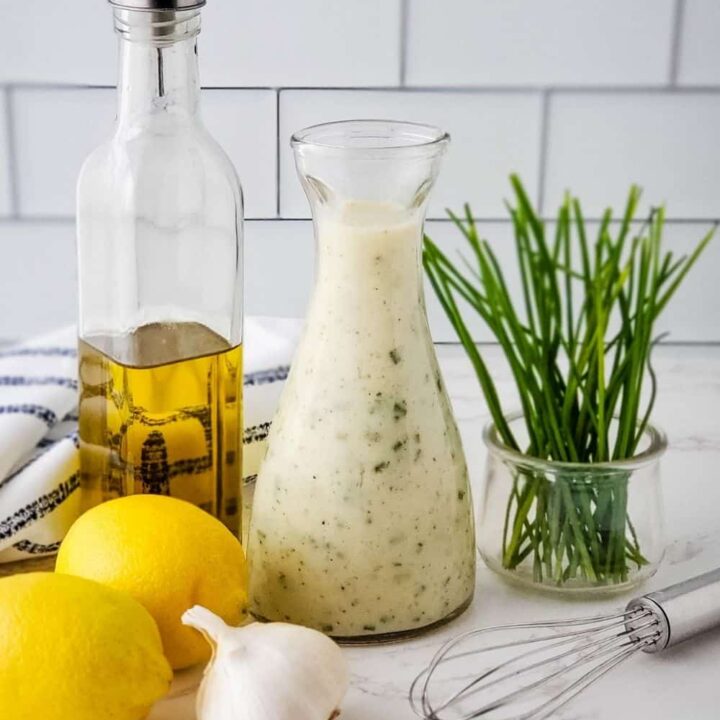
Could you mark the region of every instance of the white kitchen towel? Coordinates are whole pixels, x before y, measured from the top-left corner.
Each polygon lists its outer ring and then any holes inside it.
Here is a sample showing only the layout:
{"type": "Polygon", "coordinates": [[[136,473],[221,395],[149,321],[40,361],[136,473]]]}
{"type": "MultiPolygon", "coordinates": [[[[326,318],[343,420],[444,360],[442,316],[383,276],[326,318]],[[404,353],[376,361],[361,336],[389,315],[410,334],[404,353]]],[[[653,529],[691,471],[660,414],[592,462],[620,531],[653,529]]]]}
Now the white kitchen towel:
{"type": "MultiPolygon", "coordinates": [[[[0,351],[0,564],[55,552],[80,509],[77,419],[77,373],[76,330],[70,327],[0,351]]],[[[246,481],[253,481],[264,453],[265,441],[301,328],[297,319],[246,318],[244,345],[244,475],[246,481]]]]}

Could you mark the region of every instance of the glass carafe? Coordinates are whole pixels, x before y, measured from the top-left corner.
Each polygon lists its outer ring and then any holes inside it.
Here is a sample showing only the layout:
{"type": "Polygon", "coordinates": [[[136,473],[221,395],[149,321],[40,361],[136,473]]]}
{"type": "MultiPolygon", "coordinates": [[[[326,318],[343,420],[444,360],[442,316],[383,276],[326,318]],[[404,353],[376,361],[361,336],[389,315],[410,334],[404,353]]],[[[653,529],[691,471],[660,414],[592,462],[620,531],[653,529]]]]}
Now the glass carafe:
{"type": "Polygon", "coordinates": [[[474,529],[468,475],[461,442],[434,352],[423,299],[420,247],[427,199],[450,138],[435,128],[410,123],[351,121],[311,127],[292,138],[298,172],[312,209],[317,248],[317,277],[303,335],[269,436],[269,449],[258,476],[249,541],[251,610],[259,617],[308,625],[344,640],[382,640],[431,627],[462,612],[473,597],[475,566],[474,529]]]}
{"type": "Polygon", "coordinates": [[[78,181],[77,212],[80,306],[79,331],[79,427],[82,488],[86,506],[129,493],[166,494],[190,501],[220,518],[233,532],[239,532],[240,517],[242,373],[242,198],[237,176],[227,157],[201,123],[197,51],[201,0],[112,0],[120,53],[119,104],[114,134],[87,158],[78,181]]]}

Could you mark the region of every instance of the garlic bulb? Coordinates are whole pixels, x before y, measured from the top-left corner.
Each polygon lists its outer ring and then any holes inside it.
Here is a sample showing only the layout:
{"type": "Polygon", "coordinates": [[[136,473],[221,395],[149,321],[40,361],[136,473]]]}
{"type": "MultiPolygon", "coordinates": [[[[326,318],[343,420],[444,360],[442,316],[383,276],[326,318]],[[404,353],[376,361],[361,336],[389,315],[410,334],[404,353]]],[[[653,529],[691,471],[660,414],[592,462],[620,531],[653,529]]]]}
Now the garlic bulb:
{"type": "Polygon", "coordinates": [[[203,607],[195,606],[183,614],[183,623],[201,631],[213,647],[213,655],[206,669],[197,697],[197,720],[328,720],[336,715],[349,683],[348,669],[341,649],[329,638],[317,631],[285,623],[256,623],[236,628],[226,625],[222,619],[203,607]]]}

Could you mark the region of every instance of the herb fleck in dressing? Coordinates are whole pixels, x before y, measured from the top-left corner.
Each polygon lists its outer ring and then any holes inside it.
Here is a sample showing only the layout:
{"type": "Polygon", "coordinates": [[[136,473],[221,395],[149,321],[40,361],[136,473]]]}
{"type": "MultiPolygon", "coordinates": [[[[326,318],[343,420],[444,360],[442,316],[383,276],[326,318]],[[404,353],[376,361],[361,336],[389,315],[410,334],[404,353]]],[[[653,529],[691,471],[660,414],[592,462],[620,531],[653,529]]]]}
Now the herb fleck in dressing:
{"type": "Polygon", "coordinates": [[[475,566],[474,531],[467,471],[458,431],[441,380],[425,316],[418,256],[422,221],[391,205],[348,204],[339,216],[322,217],[318,227],[318,278],[306,327],[270,436],[268,453],[258,478],[249,543],[251,604],[257,616],[312,626],[336,636],[363,636],[408,631],[438,622],[464,606],[473,595],[475,566]]]}

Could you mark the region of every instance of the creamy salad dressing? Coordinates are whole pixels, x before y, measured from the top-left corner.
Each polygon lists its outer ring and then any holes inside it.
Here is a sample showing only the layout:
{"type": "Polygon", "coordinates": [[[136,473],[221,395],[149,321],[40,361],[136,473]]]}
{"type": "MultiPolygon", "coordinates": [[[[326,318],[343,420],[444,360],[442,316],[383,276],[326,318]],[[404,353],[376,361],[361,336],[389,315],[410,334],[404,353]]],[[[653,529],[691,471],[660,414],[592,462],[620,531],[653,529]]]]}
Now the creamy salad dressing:
{"type": "Polygon", "coordinates": [[[336,636],[360,636],[409,631],[437,622],[469,603],[474,587],[475,556],[471,498],[462,446],[433,350],[421,294],[421,274],[418,256],[421,218],[386,204],[348,204],[334,217],[321,217],[318,226],[318,276],[307,324],[269,439],[269,449],[258,479],[249,541],[251,604],[257,616],[309,625],[336,636]]]}

